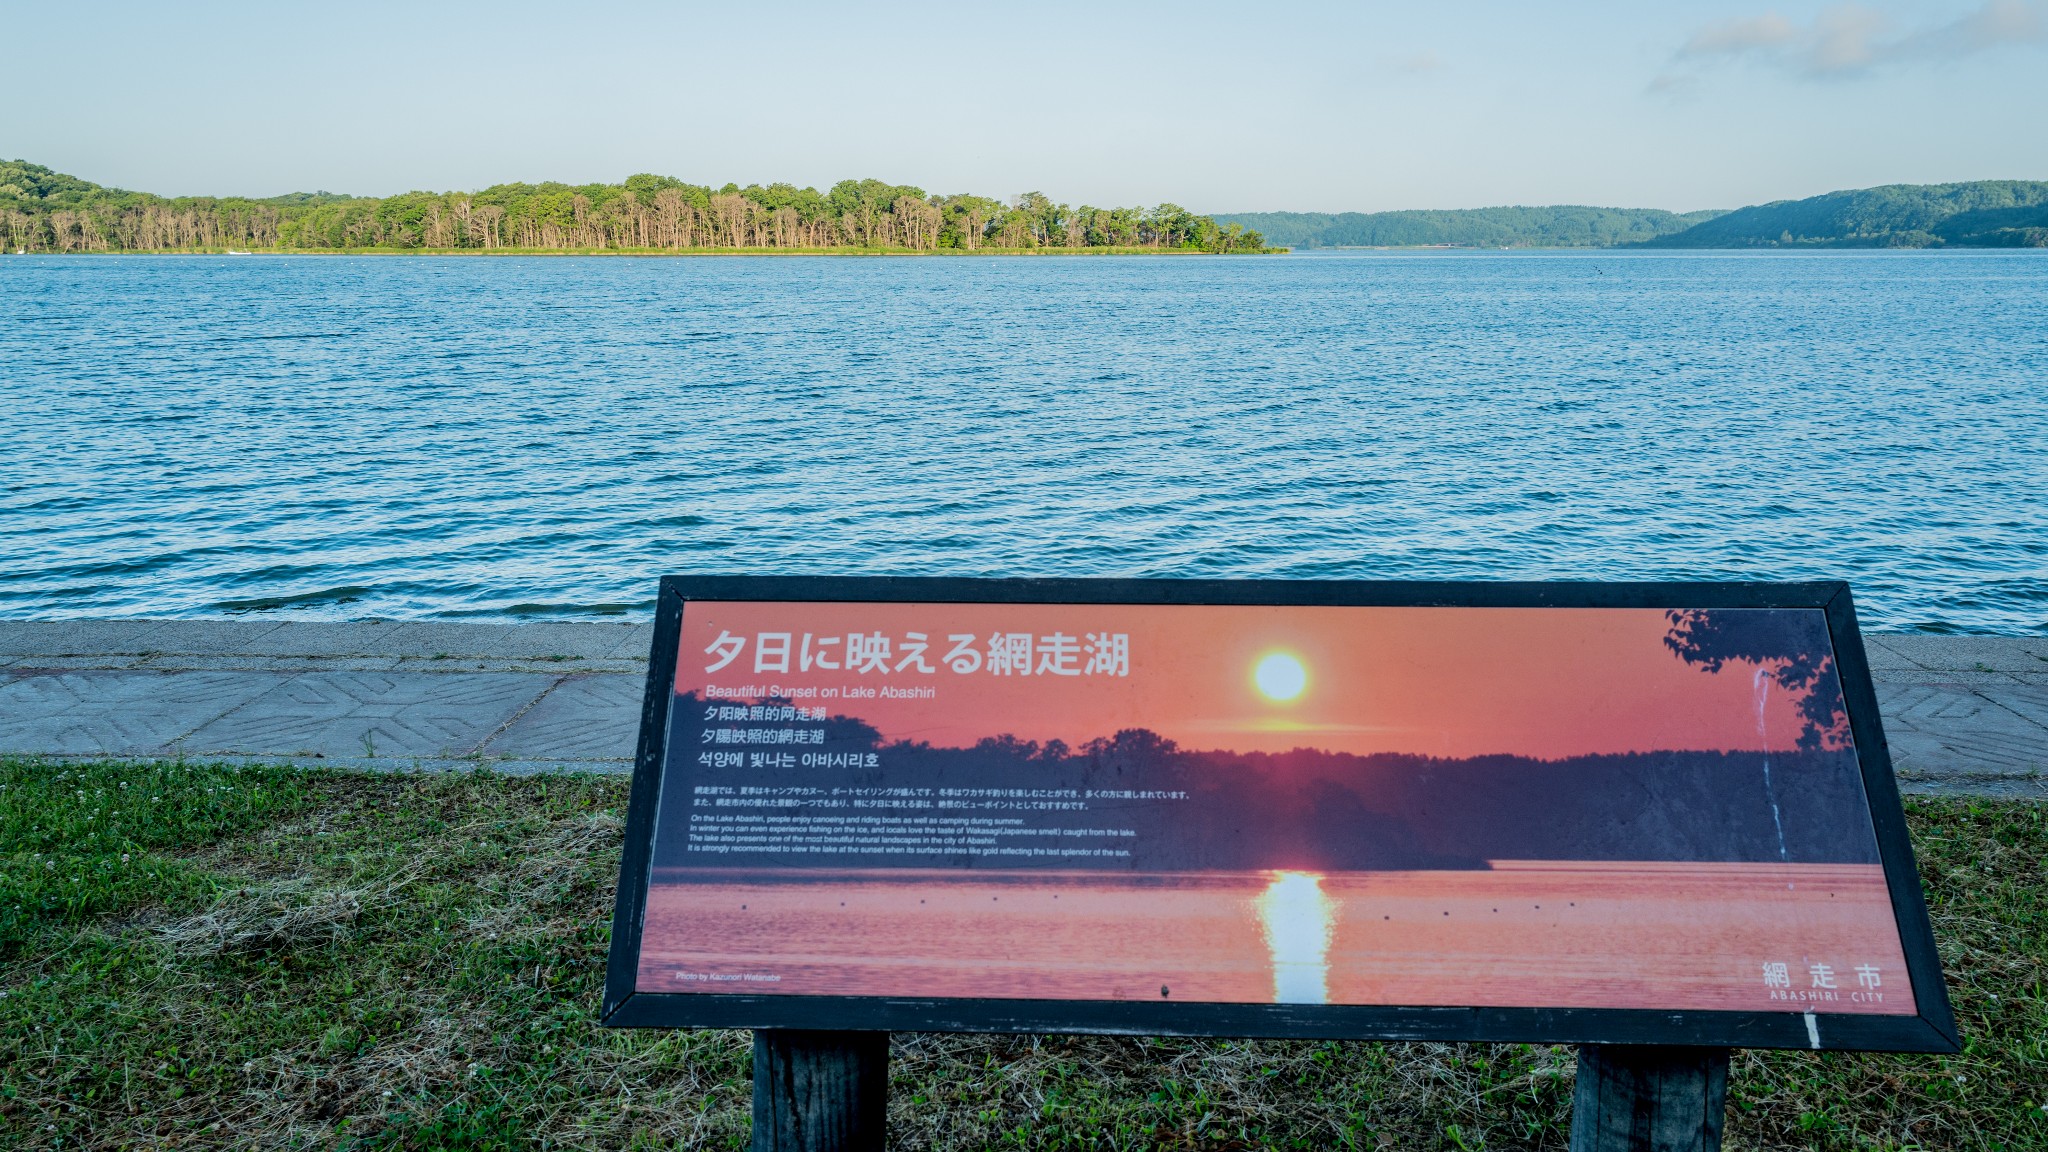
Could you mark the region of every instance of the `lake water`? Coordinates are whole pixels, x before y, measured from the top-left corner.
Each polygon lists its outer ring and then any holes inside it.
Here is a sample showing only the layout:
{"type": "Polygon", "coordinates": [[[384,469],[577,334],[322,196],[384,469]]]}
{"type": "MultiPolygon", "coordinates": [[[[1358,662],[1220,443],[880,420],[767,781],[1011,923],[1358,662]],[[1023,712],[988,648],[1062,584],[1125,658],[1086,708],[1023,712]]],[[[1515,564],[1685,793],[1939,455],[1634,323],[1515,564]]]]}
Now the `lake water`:
{"type": "Polygon", "coordinates": [[[1894,630],[2048,632],[2048,257],[2026,253],[1500,253],[1320,253],[1277,258],[841,259],[834,258],[0,258],[0,616],[646,616],[657,574],[674,571],[1383,578],[1849,578],[1867,624],[1894,630]]]}

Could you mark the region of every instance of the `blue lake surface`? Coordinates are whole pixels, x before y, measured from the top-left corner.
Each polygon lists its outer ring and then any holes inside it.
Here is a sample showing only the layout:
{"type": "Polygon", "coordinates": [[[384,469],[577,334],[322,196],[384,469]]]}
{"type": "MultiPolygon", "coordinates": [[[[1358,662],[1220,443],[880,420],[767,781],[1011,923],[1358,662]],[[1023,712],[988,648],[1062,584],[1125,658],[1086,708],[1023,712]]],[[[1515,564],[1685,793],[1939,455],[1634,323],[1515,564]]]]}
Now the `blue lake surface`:
{"type": "Polygon", "coordinates": [[[2030,253],[1464,253],[1316,253],[1276,258],[0,258],[0,616],[576,617],[649,613],[656,576],[676,571],[1366,578],[1848,578],[1868,627],[1941,631],[2048,633],[2048,257],[2030,253]]]}

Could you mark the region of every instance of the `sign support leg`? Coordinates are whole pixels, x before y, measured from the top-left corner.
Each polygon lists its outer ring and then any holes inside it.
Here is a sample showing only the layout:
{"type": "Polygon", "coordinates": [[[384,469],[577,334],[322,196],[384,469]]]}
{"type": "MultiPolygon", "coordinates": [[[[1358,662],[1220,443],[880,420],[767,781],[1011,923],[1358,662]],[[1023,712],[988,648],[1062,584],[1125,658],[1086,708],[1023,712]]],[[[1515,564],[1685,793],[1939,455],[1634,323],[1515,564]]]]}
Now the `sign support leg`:
{"type": "Polygon", "coordinates": [[[774,1029],[754,1032],[753,1152],[882,1152],[886,1133],[888,1033],[774,1029]]]}
{"type": "Polygon", "coordinates": [[[1570,1140],[1570,1152],[1719,1152],[1722,1141],[1730,1053],[1728,1049],[1637,1045],[1584,1045],[1580,1047],[1570,1140]]]}

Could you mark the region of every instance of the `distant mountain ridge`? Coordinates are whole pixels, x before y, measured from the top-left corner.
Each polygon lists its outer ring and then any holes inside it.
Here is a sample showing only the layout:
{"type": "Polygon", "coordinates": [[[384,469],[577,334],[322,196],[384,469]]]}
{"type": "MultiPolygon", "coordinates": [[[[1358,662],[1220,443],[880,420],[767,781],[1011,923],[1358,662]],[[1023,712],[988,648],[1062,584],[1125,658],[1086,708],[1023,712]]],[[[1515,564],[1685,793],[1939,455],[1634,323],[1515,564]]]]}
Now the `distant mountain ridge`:
{"type": "Polygon", "coordinates": [[[1459,247],[1843,248],[2048,247],[2048,181],[1990,180],[1931,185],[1887,185],[1720,211],[1676,213],[1661,210],[1563,206],[1365,213],[1225,213],[1213,218],[1259,230],[1269,243],[1297,248],[1454,246],[1459,247]]]}
{"type": "Polygon", "coordinates": [[[1511,206],[1450,210],[1406,210],[1371,213],[1338,213],[1262,212],[1217,214],[1214,219],[1259,230],[1270,244],[1299,248],[1452,246],[1461,247],[1613,247],[1679,233],[1720,214],[1714,210],[1679,214],[1660,209],[1631,209],[1568,205],[1564,206],[1511,206]]]}
{"type": "Polygon", "coordinates": [[[1681,232],[1648,240],[1642,246],[1669,248],[1830,247],[2048,247],[2048,181],[1997,180],[1935,185],[1889,185],[1748,207],[1720,215],[1681,232]]]}

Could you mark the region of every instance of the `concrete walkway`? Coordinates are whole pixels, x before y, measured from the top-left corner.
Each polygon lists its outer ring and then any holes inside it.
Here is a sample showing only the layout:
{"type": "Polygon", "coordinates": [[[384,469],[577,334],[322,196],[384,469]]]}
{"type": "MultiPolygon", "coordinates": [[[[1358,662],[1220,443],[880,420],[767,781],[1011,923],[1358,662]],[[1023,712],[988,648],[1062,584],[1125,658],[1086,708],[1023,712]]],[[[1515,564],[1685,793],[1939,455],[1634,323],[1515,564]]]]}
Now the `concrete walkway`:
{"type": "MultiPolygon", "coordinates": [[[[380,769],[489,767],[506,772],[630,770],[652,629],[645,625],[596,623],[300,622],[79,620],[55,622],[0,622],[0,753],[77,757],[165,757],[285,761],[380,769]]],[[[1895,764],[1908,791],[2048,797],[2048,639],[1872,635],[1866,639],[1895,764]]]]}

